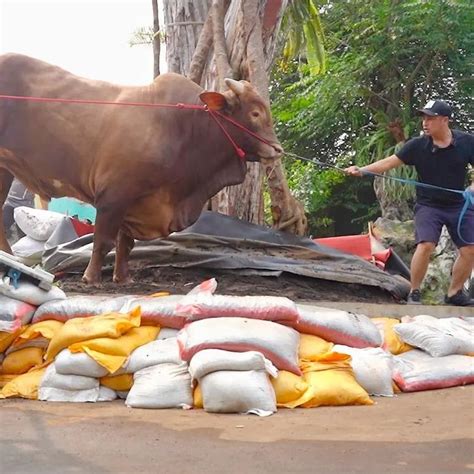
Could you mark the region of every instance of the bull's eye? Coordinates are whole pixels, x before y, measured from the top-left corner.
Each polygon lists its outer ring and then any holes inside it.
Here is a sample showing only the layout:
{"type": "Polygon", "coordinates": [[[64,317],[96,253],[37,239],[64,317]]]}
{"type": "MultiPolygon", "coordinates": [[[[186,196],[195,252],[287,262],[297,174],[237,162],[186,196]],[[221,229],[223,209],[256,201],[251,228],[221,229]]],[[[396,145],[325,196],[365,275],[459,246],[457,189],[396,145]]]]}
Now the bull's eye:
{"type": "Polygon", "coordinates": [[[252,113],[251,111],[251,116],[254,118],[258,118],[260,117],[260,113],[257,111],[253,111],[252,113]]]}

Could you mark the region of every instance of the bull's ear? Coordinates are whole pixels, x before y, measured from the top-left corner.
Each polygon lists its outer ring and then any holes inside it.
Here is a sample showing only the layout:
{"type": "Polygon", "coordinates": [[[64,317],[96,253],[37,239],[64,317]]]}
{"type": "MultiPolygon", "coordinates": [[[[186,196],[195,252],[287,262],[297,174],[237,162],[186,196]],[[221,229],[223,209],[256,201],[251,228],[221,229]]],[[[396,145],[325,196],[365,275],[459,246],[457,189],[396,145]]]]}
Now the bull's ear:
{"type": "Polygon", "coordinates": [[[217,92],[213,92],[205,91],[200,94],[200,100],[206,104],[210,110],[216,110],[214,111],[222,110],[226,107],[227,103],[225,96],[222,94],[217,92]]]}

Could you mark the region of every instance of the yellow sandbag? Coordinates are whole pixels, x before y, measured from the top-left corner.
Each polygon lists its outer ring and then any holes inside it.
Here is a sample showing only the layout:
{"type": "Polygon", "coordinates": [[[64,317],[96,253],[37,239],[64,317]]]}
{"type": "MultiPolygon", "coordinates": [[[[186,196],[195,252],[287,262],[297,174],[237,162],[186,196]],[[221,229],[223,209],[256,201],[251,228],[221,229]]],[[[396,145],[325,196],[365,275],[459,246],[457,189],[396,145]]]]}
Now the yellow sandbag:
{"type": "Polygon", "coordinates": [[[1,367],[4,374],[24,374],[34,367],[41,365],[43,362],[43,355],[44,351],[43,348],[37,347],[28,347],[11,353],[6,356],[1,367]]]}
{"type": "Polygon", "coordinates": [[[194,408],[201,409],[203,408],[203,403],[202,392],[200,387],[198,383],[195,388],[193,394],[193,402],[194,408]]]}
{"type": "Polygon", "coordinates": [[[16,374],[0,374],[0,389],[1,389],[9,382],[19,376],[16,374]]]}
{"type": "Polygon", "coordinates": [[[30,325],[20,334],[18,336],[12,344],[13,347],[17,347],[22,345],[30,341],[38,338],[43,337],[50,340],[55,336],[62,327],[63,323],[58,321],[52,320],[46,320],[30,325]]]}
{"type": "Polygon", "coordinates": [[[357,382],[354,376],[350,363],[351,357],[345,354],[332,352],[319,356],[315,362],[302,363],[301,367],[304,373],[304,379],[309,384],[308,388],[302,396],[297,400],[287,405],[292,406],[302,406],[308,408],[322,406],[357,405],[371,405],[373,402],[367,393],[357,382]]]}
{"type": "Polygon", "coordinates": [[[133,374],[123,374],[119,375],[111,376],[106,376],[99,379],[101,384],[107,387],[117,391],[128,391],[132,387],[134,379],[133,378],[133,374]]]}
{"type": "Polygon", "coordinates": [[[401,323],[398,319],[392,318],[381,317],[379,318],[373,318],[372,321],[383,333],[384,342],[382,346],[385,350],[390,352],[394,355],[398,355],[413,349],[413,347],[405,343],[401,339],[394,330],[394,326],[401,323]]]}
{"type": "Polygon", "coordinates": [[[0,353],[3,353],[13,342],[21,333],[21,332],[25,330],[25,326],[24,328],[19,329],[14,332],[13,333],[0,331],[0,353]]]}
{"type": "Polygon", "coordinates": [[[127,333],[115,339],[103,337],[75,343],[69,346],[69,350],[73,353],[80,352],[85,352],[90,356],[98,363],[104,367],[112,374],[118,370],[125,362],[132,351],[138,347],[155,340],[160,330],[158,326],[143,326],[130,329],[127,333]]]}
{"type": "Polygon", "coordinates": [[[299,359],[302,360],[312,361],[320,355],[324,353],[331,352],[334,344],[314,335],[304,334],[300,334],[299,359]]]}
{"type": "Polygon", "coordinates": [[[18,376],[6,384],[0,392],[0,398],[6,398],[13,397],[31,399],[37,400],[38,396],[38,389],[46,369],[42,368],[43,369],[34,370],[18,376]]]}
{"type": "Polygon", "coordinates": [[[78,318],[74,318],[67,321],[53,338],[50,343],[45,357],[47,361],[51,360],[62,350],[73,344],[97,338],[117,338],[121,336],[131,329],[136,328],[140,326],[140,316],[141,312],[140,307],[136,307],[131,312],[122,314],[114,312],[92,317],[78,318]]]}
{"type": "Polygon", "coordinates": [[[291,404],[296,400],[300,399],[307,389],[308,388],[308,384],[303,377],[299,376],[287,371],[279,371],[277,378],[271,378],[271,382],[275,391],[277,406],[292,408],[298,405],[291,404]]]}

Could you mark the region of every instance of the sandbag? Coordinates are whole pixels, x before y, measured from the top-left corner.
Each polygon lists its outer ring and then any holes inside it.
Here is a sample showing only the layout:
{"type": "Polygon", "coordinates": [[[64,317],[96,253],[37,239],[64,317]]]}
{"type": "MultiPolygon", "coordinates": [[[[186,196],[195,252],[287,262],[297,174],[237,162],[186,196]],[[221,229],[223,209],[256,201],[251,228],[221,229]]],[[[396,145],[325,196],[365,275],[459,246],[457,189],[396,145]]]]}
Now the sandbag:
{"type": "Polygon", "coordinates": [[[78,375],[88,377],[98,378],[103,377],[109,374],[108,370],[99,364],[91,357],[85,353],[81,352],[75,353],[71,353],[69,349],[63,349],[56,357],[54,363],[57,373],[64,375],[78,375]]]}
{"type": "Polygon", "coordinates": [[[424,315],[403,318],[402,323],[394,327],[394,330],[403,341],[411,345],[421,349],[428,353],[434,357],[440,357],[454,354],[465,355],[474,355],[474,326],[467,321],[460,318],[452,318],[438,319],[431,316],[424,315]]]}
{"type": "Polygon", "coordinates": [[[18,377],[18,374],[4,374],[0,373],[0,395],[1,393],[1,389],[8,383],[14,379],[18,377]]]}
{"type": "Polygon", "coordinates": [[[43,357],[44,349],[39,347],[29,347],[11,353],[6,356],[1,366],[1,371],[6,374],[23,374],[35,367],[40,366],[43,362],[43,357]]]}
{"type": "Polygon", "coordinates": [[[266,372],[262,370],[253,370],[249,371],[220,371],[209,373],[200,380],[204,410],[208,412],[219,413],[250,413],[265,416],[276,412],[276,400],[274,391],[266,372]]]}
{"type": "Polygon", "coordinates": [[[129,356],[133,350],[149,342],[154,341],[159,331],[159,327],[149,326],[140,326],[142,327],[132,328],[123,335],[117,338],[102,337],[74,343],[69,346],[69,350],[73,353],[84,352],[105,368],[112,374],[116,373],[126,362],[129,356]]]}
{"type": "Polygon", "coordinates": [[[403,341],[394,330],[394,327],[400,324],[400,320],[393,318],[389,318],[382,317],[378,318],[372,318],[372,322],[376,325],[380,332],[382,337],[382,348],[387,351],[395,355],[401,354],[408,351],[413,349],[413,347],[403,341]]]}
{"type": "Polygon", "coordinates": [[[339,353],[347,354],[351,356],[351,364],[356,380],[364,389],[369,395],[390,397],[394,395],[392,382],[393,358],[389,353],[380,348],[369,348],[359,349],[341,345],[335,345],[333,351],[339,353]]]}
{"type": "Polygon", "coordinates": [[[171,338],[176,338],[180,330],[171,328],[161,327],[160,331],[157,337],[157,340],[163,340],[171,338]]]}
{"type": "Polygon", "coordinates": [[[155,340],[139,347],[133,351],[123,368],[124,372],[129,373],[134,373],[146,367],[167,363],[179,364],[183,361],[180,356],[178,342],[176,337],[163,340],[155,340]]]}
{"type": "Polygon", "coordinates": [[[319,356],[318,360],[310,362],[302,362],[301,366],[304,374],[304,379],[308,384],[308,388],[300,398],[288,404],[291,407],[301,406],[307,408],[322,406],[363,405],[371,405],[373,402],[367,393],[357,382],[350,364],[351,358],[349,355],[332,352],[319,356]]]}
{"type": "Polygon", "coordinates": [[[12,380],[5,384],[0,393],[0,398],[21,398],[37,400],[38,398],[38,391],[40,383],[47,369],[43,368],[41,369],[33,370],[21,375],[17,376],[12,380]]]}
{"type": "Polygon", "coordinates": [[[299,360],[305,360],[309,361],[313,360],[322,354],[332,351],[334,344],[323,339],[317,336],[306,334],[300,334],[299,355],[299,360]]]}
{"type": "Polygon", "coordinates": [[[24,206],[19,206],[14,209],[14,219],[19,228],[28,236],[38,241],[45,241],[49,239],[56,228],[61,222],[67,218],[65,215],[59,213],[41,209],[37,209],[24,206]]]}
{"type": "Polygon", "coordinates": [[[0,331],[11,333],[30,323],[34,313],[36,311],[36,307],[27,303],[1,295],[0,296],[0,331]]]}
{"type": "Polygon", "coordinates": [[[236,317],[265,320],[277,322],[295,322],[298,318],[298,311],[295,303],[286,297],[270,296],[245,296],[215,295],[208,293],[200,293],[185,296],[177,306],[176,310],[178,314],[186,315],[189,321],[196,321],[201,319],[221,317],[236,317]]]}
{"type": "Polygon", "coordinates": [[[178,303],[183,297],[183,295],[170,295],[172,296],[152,297],[145,297],[133,299],[126,302],[120,312],[125,312],[130,310],[139,306],[141,310],[142,323],[148,325],[154,325],[176,329],[182,329],[186,323],[186,317],[181,315],[176,314],[176,307],[178,303]]]}
{"type": "Polygon", "coordinates": [[[47,368],[39,388],[54,388],[62,390],[77,391],[93,389],[99,387],[99,382],[96,378],[73,375],[63,375],[57,373],[54,362],[47,367],[47,368]]]}
{"type": "Polygon", "coordinates": [[[127,314],[117,313],[110,313],[98,316],[83,318],[76,318],[68,320],[54,336],[49,345],[45,358],[51,360],[62,350],[75,343],[97,338],[118,338],[132,328],[136,328],[140,326],[140,308],[136,309],[127,314]]]}
{"type": "Polygon", "coordinates": [[[202,393],[199,384],[197,384],[194,389],[193,394],[193,400],[194,408],[201,409],[203,408],[203,404],[202,393]]]}
{"type": "Polygon", "coordinates": [[[24,236],[12,245],[11,248],[14,256],[18,258],[21,262],[29,266],[41,263],[42,257],[45,250],[45,241],[39,241],[32,238],[28,236],[24,236]]]}
{"type": "Polygon", "coordinates": [[[63,323],[56,321],[44,321],[39,323],[33,324],[25,328],[14,340],[6,351],[8,354],[15,351],[29,347],[40,347],[46,349],[50,343],[51,339],[55,336],[62,327],[63,323]]]}
{"type": "Polygon", "coordinates": [[[367,316],[329,308],[298,305],[299,315],[299,319],[296,323],[291,325],[301,333],[312,334],[331,342],[357,348],[372,347],[379,347],[383,341],[377,328],[367,316]]]}
{"type": "Polygon", "coordinates": [[[474,358],[469,356],[461,355],[451,355],[440,357],[431,357],[430,355],[419,350],[413,350],[394,357],[394,364],[393,379],[400,389],[404,392],[409,392],[438,389],[470,384],[474,383],[474,358]]]}
{"type": "Polygon", "coordinates": [[[126,401],[126,406],[134,408],[155,408],[159,409],[170,408],[191,408],[193,404],[193,397],[191,385],[191,378],[187,368],[187,364],[183,363],[179,364],[162,364],[145,368],[139,371],[134,374],[134,383],[128,394],[126,401]]]}
{"type": "Polygon", "coordinates": [[[217,349],[209,349],[201,351],[194,355],[189,364],[189,371],[193,380],[198,380],[210,373],[217,371],[240,371],[263,370],[274,377],[277,377],[278,372],[271,362],[264,357],[260,352],[253,351],[241,352],[234,352],[217,349]]]}
{"type": "Polygon", "coordinates": [[[0,353],[3,353],[13,342],[21,333],[25,328],[20,328],[12,333],[8,332],[0,331],[0,353]]]}
{"type": "Polygon", "coordinates": [[[116,391],[108,387],[101,385],[100,384],[99,391],[99,395],[97,401],[98,402],[106,402],[115,400],[118,397],[116,391]]]}
{"type": "Polygon", "coordinates": [[[129,374],[123,374],[119,375],[108,376],[100,378],[100,383],[104,386],[114,390],[115,391],[126,391],[130,390],[134,382],[133,375],[129,374]]]}
{"type": "Polygon", "coordinates": [[[9,277],[0,274],[0,294],[29,304],[35,306],[39,306],[48,301],[66,298],[66,294],[58,287],[53,285],[51,289],[47,291],[40,288],[36,285],[26,280],[22,281],[20,280],[17,287],[13,286],[9,277]]]}
{"type": "Polygon", "coordinates": [[[276,397],[277,407],[295,408],[293,402],[301,398],[308,388],[308,384],[302,376],[298,376],[288,371],[279,371],[277,378],[272,378],[271,381],[276,397]]]}
{"type": "Polygon", "coordinates": [[[55,320],[65,322],[70,319],[75,318],[81,318],[99,315],[114,312],[118,312],[131,297],[126,296],[120,297],[114,297],[91,295],[84,296],[73,296],[63,300],[50,301],[43,304],[37,309],[32,322],[34,323],[45,320],[55,320]]]}
{"type": "Polygon", "coordinates": [[[285,326],[269,321],[257,320],[233,317],[227,318],[218,318],[206,319],[189,323],[178,335],[181,359],[189,362],[196,353],[205,349],[221,349],[239,352],[254,351],[260,352],[275,365],[278,369],[291,371],[299,376],[301,372],[298,366],[298,356],[299,334],[294,330],[285,326]]]}

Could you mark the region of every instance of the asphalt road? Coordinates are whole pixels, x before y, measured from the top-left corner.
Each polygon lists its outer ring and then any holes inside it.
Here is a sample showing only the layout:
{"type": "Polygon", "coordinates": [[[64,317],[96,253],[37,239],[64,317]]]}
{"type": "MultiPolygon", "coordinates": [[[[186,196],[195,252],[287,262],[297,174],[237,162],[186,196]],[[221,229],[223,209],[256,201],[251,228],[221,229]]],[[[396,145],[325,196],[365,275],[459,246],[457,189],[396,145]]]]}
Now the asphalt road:
{"type": "Polygon", "coordinates": [[[239,415],[213,415],[200,410],[139,410],[126,408],[122,401],[94,404],[50,403],[21,400],[0,400],[0,472],[6,473],[231,473],[359,473],[474,472],[474,386],[401,395],[392,399],[379,398],[374,406],[282,410],[268,418],[239,415]]]}

